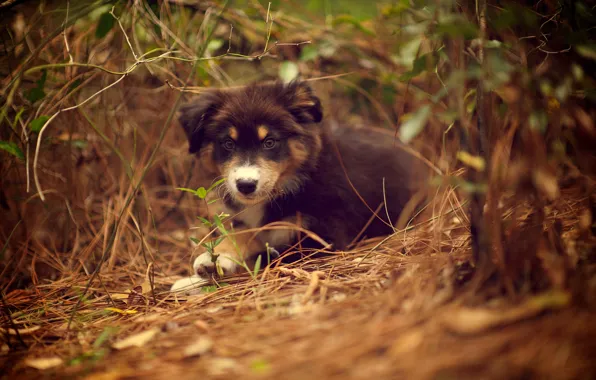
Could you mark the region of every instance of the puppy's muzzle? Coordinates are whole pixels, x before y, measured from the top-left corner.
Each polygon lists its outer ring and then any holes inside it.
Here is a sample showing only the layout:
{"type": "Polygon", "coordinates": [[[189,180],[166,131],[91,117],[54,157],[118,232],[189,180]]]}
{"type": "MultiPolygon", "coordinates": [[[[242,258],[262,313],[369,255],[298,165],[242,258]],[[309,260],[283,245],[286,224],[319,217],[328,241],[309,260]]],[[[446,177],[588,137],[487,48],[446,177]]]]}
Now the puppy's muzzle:
{"type": "Polygon", "coordinates": [[[238,179],[236,182],[236,187],[239,192],[247,196],[253,194],[257,188],[258,182],[257,180],[249,179],[238,179]]]}

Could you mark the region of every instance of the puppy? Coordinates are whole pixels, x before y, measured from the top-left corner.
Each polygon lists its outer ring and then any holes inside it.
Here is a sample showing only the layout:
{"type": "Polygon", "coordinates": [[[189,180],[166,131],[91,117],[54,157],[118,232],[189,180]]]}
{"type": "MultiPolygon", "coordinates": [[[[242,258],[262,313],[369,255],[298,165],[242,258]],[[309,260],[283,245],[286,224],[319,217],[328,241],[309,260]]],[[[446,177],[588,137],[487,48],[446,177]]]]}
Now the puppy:
{"type": "MultiPolygon", "coordinates": [[[[205,92],[181,109],[180,122],[188,138],[190,153],[197,155],[201,167],[214,181],[221,178],[226,179],[212,195],[221,198],[209,206],[211,216],[223,213],[230,215],[224,223],[233,233],[233,237],[226,237],[214,248],[223,274],[232,274],[240,268],[238,264],[266,251],[266,245],[275,249],[268,252],[282,252],[295,245],[306,230],[313,232],[315,237],[300,241],[300,247],[323,248],[323,243],[336,250],[343,250],[357,237],[374,237],[393,233],[392,225],[424,177],[424,167],[414,158],[397,147],[393,135],[370,129],[358,130],[341,126],[332,131],[324,127],[322,105],[306,83],[295,81],[288,84],[276,83],[261,83],[239,88],[205,92]],[[257,235],[254,230],[264,226],[257,235]]],[[[177,282],[171,290],[179,290],[215,273],[214,259],[205,251],[194,261],[195,276],[177,282]]]]}

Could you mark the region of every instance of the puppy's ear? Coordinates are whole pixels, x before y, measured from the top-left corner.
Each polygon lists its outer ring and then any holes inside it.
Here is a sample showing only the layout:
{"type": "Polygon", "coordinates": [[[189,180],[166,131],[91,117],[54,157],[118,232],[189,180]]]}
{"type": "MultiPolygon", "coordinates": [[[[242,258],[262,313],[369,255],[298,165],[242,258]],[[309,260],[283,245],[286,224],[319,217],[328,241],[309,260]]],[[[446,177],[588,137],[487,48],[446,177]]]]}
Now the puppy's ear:
{"type": "Polygon", "coordinates": [[[286,85],[286,99],[285,103],[287,108],[299,123],[317,123],[321,122],[323,115],[323,110],[319,98],[315,96],[313,91],[307,83],[298,81],[293,81],[286,85]]]}
{"type": "Polygon", "coordinates": [[[203,143],[205,132],[205,128],[211,121],[221,104],[220,99],[217,92],[205,92],[192,101],[186,104],[180,108],[180,112],[179,121],[181,125],[186,133],[189,143],[189,153],[196,153],[200,151],[203,143]]]}

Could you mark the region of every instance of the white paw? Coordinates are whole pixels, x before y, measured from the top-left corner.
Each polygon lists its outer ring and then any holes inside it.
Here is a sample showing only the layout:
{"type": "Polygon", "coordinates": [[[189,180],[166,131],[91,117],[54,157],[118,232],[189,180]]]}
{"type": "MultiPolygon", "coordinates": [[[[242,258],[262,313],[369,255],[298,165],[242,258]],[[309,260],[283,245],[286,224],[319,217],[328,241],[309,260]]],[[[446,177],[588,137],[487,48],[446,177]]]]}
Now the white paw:
{"type": "MultiPolygon", "coordinates": [[[[205,252],[196,258],[193,264],[194,273],[199,276],[205,277],[209,277],[213,274],[216,274],[216,268],[211,255],[209,252],[205,252]]],[[[228,275],[233,274],[239,269],[239,265],[230,257],[235,257],[235,255],[227,253],[220,253],[217,259],[220,266],[223,271],[224,275],[228,275]]]]}
{"type": "Polygon", "coordinates": [[[170,291],[184,294],[191,295],[200,293],[200,287],[208,284],[209,282],[203,278],[197,275],[194,275],[190,277],[186,277],[176,281],[171,287],[170,291]]]}

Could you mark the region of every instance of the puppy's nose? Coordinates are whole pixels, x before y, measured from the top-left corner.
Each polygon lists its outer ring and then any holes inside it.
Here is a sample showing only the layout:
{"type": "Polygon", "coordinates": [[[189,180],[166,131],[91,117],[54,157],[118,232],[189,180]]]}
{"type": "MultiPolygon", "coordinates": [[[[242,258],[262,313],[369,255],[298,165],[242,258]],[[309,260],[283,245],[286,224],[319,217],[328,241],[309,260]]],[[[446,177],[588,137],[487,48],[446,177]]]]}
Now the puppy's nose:
{"type": "Polygon", "coordinates": [[[257,186],[257,180],[252,180],[240,179],[236,181],[236,186],[239,192],[240,192],[245,195],[248,195],[252,193],[256,190],[257,186]]]}

